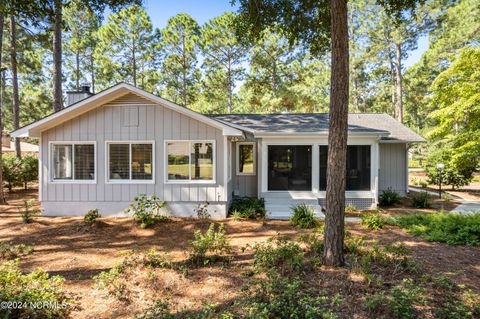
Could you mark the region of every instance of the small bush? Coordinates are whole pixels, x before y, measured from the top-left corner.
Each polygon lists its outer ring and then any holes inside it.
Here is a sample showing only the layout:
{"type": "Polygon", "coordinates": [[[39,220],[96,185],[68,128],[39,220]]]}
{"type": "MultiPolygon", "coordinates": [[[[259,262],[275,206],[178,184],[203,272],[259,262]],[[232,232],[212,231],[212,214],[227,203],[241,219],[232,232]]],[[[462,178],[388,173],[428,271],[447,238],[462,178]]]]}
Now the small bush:
{"type": "Polygon", "coordinates": [[[30,273],[24,274],[21,271],[19,265],[19,259],[5,262],[0,265],[0,300],[8,302],[25,303],[29,306],[18,308],[2,309],[2,318],[36,318],[40,319],[47,318],[63,318],[67,317],[71,309],[70,305],[71,301],[64,292],[63,287],[64,278],[59,276],[49,276],[44,270],[36,270],[30,273]],[[50,307],[31,307],[29,303],[39,303],[53,305],[50,307]]]}
{"type": "Polygon", "coordinates": [[[380,214],[376,213],[366,213],[361,216],[361,224],[367,228],[373,230],[377,230],[381,229],[385,226],[386,222],[385,220],[380,214]]]}
{"type": "Polygon", "coordinates": [[[165,202],[158,199],[155,195],[149,196],[142,194],[134,198],[134,202],[131,203],[130,207],[125,210],[125,213],[132,213],[135,220],[140,223],[141,228],[147,228],[152,226],[158,222],[163,222],[168,220],[167,216],[161,214],[161,208],[165,207],[165,202]]]}
{"type": "Polygon", "coordinates": [[[198,228],[194,233],[194,240],[188,241],[192,249],[190,255],[190,260],[196,263],[202,263],[205,265],[214,262],[221,254],[230,252],[230,247],[226,237],[226,233],[223,223],[216,227],[214,223],[211,223],[208,229],[204,234],[198,228]]]}
{"type": "Polygon", "coordinates": [[[315,217],[314,213],[314,209],[310,206],[304,203],[303,203],[291,208],[292,209],[294,214],[293,215],[290,219],[290,223],[300,228],[311,228],[315,227],[318,223],[317,219],[315,217]]]}
{"type": "Polygon", "coordinates": [[[391,288],[388,295],[384,293],[380,293],[368,298],[366,303],[367,307],[371,313],[376,314],[382,311],[389,313],[394,318],[405,319],[418,318],[418,317],[415,311],[415,306],[424,304],[425,300],[420,296],[424,291],[424,289],[414,284],[412,280],[408,279],[404,279],[402,283],[391,288]]]}
{"type": "Polygon", "coordinates": [[[33,222],[33,217],[38,215],[40,214],[40,210],[33,208],[33,201],[31,200],[24,200],[24,206],[18,209],[21,215],[23,223],[26,224],[33,222]]]}
{"type": "Polygon", "coordinates": [[[351,204],[350,204],[346,206],[345,209],[345,213],[355,213],[353,212],[357,211],[357,209],[355,205],[351,204]]]}
{"type": "Polygon", "coordinates": [[[4,242],[0,242],[0,259],[3,260],[9,260],[26,255],[31,254],[33,251],[33,247],[24,244],[14,245],[4,242]]]}
{"type": "Polygon", "coordinates": [[[3,156],[3,177],[10,191],[11,191],[14,186],[19,186],[23,185],[26,189],[29,181],[30,182],[38,180],[38,161],[37,157],[28,155],[24,156],[19,159],[14,155],[10,155],[8,154],[3,156]]]}
{"type": "Polygon", "coordinates": [[[87,212],[84,217],[84,222],[90,225],[94,224],[97,220],[97,219],[101,217],[101,214],[100,214],[98,209],[92,209],[87,212]]]}
{"type": "Polygon", "coordinates": [[[283,277],[275,272],[268,272],[266,280],[258,281],[256,286],[252,288],[253,294],[247,298],[241,305],[249,314],[248,318],[316,318],[333,319],[338,317],[335,313],[335,308],[339,306],[341,302],[339,295],[335,295],[331,297],[325,292],[320,291],[308,287],[298,278],[283,277]]]}
{"type": "Polygon", "coordinates": [[[297,243],[289,241],[287,238],[281,237],[270,238],[268,242],[256,244],[254,247],[254,267],[259,271],[268,271],[272,269],[276,269],[282,274],[299,271],[303,267],[304,255],[302,249],[297,243]]]}
{"type": "Polygon", "coordinates": [[[412,201],[412,206],[416,207],[417,208],[429,208],[431,205],[431,197],[429,193],[425,192],[421,192],[413,194],[411,199],[412,201]]]}
{"type": "Polygon", "coordinates": [[[265,206],[263,198],[247,197],[234,197],[230,205],[229,211],[230,213],[237,212],[237,217],[244,218],[253,219],[260,218],[264,218],[266,214],[265,206]]]}
{"type": "Polygon", "coordinates": [[[382,191],[382,192],[379,197],[379,202],[380,206],[386,207],[394,205],[400,202],[401,198],[401,196],[390,188],[387,189],[382,191]]]}
{"type": "Polygon", "coordinates": [[[454,213],[436,213],[432,214],[418,214],[401,216],[396,222],[398,226],[406,229],[413,234],[421,237],[429,241],[444,242],[449,244],[480,245],[480,214],[476,214],[462,215],[454,213]]]}
{"type": "Polygon", "coordinates": [[[157,251],[155,248],[150,248],[143,256],[142,261],[143,265],[147,267],[158,268],[172,268],[173,266],[172,259],[167,255],[157,251]]]}

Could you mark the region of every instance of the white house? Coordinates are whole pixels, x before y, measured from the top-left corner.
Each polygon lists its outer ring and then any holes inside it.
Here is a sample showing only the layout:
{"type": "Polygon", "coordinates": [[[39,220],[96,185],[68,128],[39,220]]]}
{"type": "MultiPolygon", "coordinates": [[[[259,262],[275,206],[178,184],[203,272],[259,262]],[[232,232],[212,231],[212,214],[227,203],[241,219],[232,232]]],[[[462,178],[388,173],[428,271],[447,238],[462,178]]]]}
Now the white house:
{"type": "MultiPolygon", "coordinates": [[[[64,109],[11,133],[16,137],[37,137],[40,141],[39,199],[46,215],[84,215],[89,209],[98,208],[103,215],[120,215],[137,194],[154,194],[167,202],[170,211],[177,216],[191,216],[198,205],[208,202],[212,217],[225,217],[232,196],[255,196],[264,198],[270,218],[288,217],[292,205],[302,202],[312,204],[318,213],[325,200],[328,135],[328,114],[243,114],[203,115],[122,82],[93,96],[86,90],[69,94],[70,105],[64,109]]],[[[377,206],[379,192],[389,188],[403,195],[407,192],[407,150],[410,144],[425,140],[387,114],[349,114],[346,202],[360,208],[368,208],[377,206]]]]}

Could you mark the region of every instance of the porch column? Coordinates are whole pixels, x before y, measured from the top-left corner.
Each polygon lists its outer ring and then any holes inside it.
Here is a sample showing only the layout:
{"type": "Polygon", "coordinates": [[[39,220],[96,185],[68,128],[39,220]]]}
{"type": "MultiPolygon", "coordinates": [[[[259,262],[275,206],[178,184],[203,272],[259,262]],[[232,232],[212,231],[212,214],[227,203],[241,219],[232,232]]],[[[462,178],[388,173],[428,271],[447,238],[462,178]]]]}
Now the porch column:
{"type": "Polygon", "coordinates": [[[316,194],[318,194],[319,190],[319,181],[320,165],[319,161],[320,157],[319,156],[319,144],[312,144],[312,192],[316,194]]]}

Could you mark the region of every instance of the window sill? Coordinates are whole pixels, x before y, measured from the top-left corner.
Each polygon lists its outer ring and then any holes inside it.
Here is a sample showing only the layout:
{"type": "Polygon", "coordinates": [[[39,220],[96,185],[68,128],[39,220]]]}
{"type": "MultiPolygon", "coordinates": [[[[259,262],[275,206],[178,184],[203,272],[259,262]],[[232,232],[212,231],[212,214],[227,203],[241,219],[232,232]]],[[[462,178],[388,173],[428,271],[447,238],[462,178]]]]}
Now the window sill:
{"type": "Polygon", "coordinates": [[[155,184],[155,181],[153,180],[109,180],[105,182],[105,184],[116,185],[122,185],[122,184],[126,185],[139,184],[139,185],[146,184],[155,184]]]}
{"type": "Polygon", "coordinates": [[[95,180],[51,180],[47,182],[50,184],[97,184],[97,181],[95,180]]]}
{"type": "Polygon", "coordinates": [[[178,181],[165,181],[165,184],[173,185],[177,184],[190,185],[196,184],[203,185],[212,185],[216,184],[216,181],[214,180],[208,180],[204,181],[198,180],[200,181],[195,180],[195,181],[190,180],[186,180],[182,181],[180,180],[178,181]]]}
{"type": "Polygon", "coordinates": [[[239,176],[256,176],[256,173],[243,173],[237,172],[236,175],[239,176]]]}

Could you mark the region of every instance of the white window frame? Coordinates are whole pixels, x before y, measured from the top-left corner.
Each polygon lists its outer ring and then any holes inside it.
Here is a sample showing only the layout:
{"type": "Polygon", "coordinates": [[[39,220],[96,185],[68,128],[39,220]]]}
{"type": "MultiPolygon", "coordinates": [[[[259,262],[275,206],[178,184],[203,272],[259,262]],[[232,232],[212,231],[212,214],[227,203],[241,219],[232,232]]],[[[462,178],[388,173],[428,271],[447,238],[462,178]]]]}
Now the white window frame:
{"type": "Polygon", "coordinates": [[[110,140],[105,142],[105,183],[108,184],[155,184],[156,163],[155,160],[155,140],[110,140]],[[152,179],[144,180],[132,180],[132,171],[131,167],[132,163],[132,144],[152,144],[152,179]],[[110,144],[129,144],[129,179],[110,179],[110,161],[109,154],[110,156],[109,147],[110,144]]]}
{"type": "Polygon", "coordinates": [[[257,158],[256,153],[256,143],[254,142],[239,142],[237,143],[236,144],[236,175],[243,176],[255,176],[256,174],[256,162],[257,158]],[[239,171],[240,165],[240,146],[243,145],[253,145],[253,173],[244,173],[239,171]]]}
{"type": "Polygon", "coordinates": [[[97,184],[97,146],[96,141],[50,141],[49,143],[48,152],[49,174],[48,182],[54,184],[97,184]],[[75,145],[94,145],[94,179],[91,180],[75,179],[75,149],[75,145]],[[53,145],[72,145],[72,179],[54,179],[53,150],[53,145]]]}
{"type": "Polygon", "coordinates": [[[164,180],[165,184],[216,184],[216,169],[217,171],[216,162],[216,140],[208,140],[164,140],[164,152],[165,156],[164,167],[164,180]],[[191,176],[190,167],[189,170],[189,180],[168,180],[168,143],[174,143],[178,142],[185,142],[189,143],[189,163],[191,163],[191,144],[196,143],[212,143],[213,150],[212,151],[212,167],[213,173],[212,180],[192,180],[190,174],[191,176]]]}

